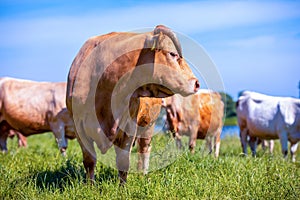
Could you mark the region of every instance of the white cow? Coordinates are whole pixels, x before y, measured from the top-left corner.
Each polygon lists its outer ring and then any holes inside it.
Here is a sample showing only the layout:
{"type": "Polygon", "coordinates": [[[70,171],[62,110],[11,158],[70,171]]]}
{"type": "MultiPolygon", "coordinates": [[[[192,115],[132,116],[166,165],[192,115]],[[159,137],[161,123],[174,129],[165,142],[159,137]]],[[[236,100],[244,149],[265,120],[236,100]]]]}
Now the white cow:
{"type": "Polygon", "coordinates": [[[254,92],[246,91],[239,97],[237,104],[237,110],[238,122],[240,129],[241,142],[244,154],[247,154],[247,136],[250,136],[250,142],[249,142],[252,153],[255,157],[256,151],[256,147],[258,138],[267,140],[280,139],[282,150],[284,157],[287,157],[288,151],[288,140],[291,144],[290,150],[293,162],[295,159],[295,155],[300,137],[300,100],[298,99],[287,97],[278,97],[270,96],[254,92]]]}

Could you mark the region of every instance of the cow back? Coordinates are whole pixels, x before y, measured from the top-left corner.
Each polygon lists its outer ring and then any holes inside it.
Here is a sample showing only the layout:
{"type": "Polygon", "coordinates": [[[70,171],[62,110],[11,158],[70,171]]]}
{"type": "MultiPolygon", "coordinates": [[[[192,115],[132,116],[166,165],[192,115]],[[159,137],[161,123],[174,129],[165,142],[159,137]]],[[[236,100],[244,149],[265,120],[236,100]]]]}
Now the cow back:
{"type": "Polygon", "coordinates": [[[38,133],[46,131],[50,131],[49,121],[53,120],[54,116],[65,106],[65,101],[66,83],[37,82],[19,79],[7,78],[6,81],[1,84],[1,97],[2,105],[1,114],[13,128],[20,131],[24,134],[38,133]]]}
{"type": "Polygon", "coordinates": [[[199,106],[200,120],[200,124],[198,134],[198,138],[201,139],[205,138],[206,134],[215,132],[222,127],[223,123],[224,108],[224,104],[221,99],[221,95],[219,93],[210,91],[212,92],[203,92],[199,94],[198,93],[200,103],[199,106]]]}

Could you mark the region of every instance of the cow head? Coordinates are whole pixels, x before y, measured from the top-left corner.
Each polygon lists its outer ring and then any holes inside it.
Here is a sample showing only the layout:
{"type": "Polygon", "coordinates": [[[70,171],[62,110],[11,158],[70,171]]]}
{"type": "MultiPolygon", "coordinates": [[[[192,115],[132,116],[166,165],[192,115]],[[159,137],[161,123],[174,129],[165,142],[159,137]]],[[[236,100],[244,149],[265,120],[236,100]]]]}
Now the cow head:
{"type": "Polygon", "coordinates": [[[198,91],[200,85],[197,79],[192,72],[190,68],[184,59],[182,55],[182,51],[181,46],[174,32],[164,26],[160,25],[156,27],[151,36],[146,38],[145,45],[143,51],[141,52],[139,60],[137,64],[137,68],[143,64],[147,64],[146,68],[151,68],[152,71],[150,73],[152,76],[152,83],[148,83],[138,88],[135,92],[137,96],[142,96],[163,97],[170,96],[176,93],[178,93],[184,96],[187,96],[194,93],[198,91]]]}

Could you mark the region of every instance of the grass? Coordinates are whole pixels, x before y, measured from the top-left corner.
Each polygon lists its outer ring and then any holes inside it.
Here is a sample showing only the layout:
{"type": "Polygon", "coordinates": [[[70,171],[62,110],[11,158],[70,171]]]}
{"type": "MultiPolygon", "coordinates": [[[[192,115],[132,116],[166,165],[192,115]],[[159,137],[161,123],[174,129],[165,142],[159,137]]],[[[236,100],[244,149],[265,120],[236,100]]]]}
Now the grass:
{"type": "MultiPolygon", "coordinates": [[[[299,160],[295,163],[282,158],[278,141],[276,141],[273,155],[263,152],[259,147],[257,158],[242,156],[238,137],[226,137],[222,140],[220,156],[218,159],[206,154],[203,141],[198,141],[195,155],[184,150],[180,152],[171,164],[151,172],[144,176],[137,173],[130,173],[126,187],[119,187],[117,171],[113,168],[100,162],[97,163],[96,174],[96,182],[94,186],[85,183],[81,151],[76,140],[70,141],[66,159],[61,157],[51,133],[28,137],[28,148],[17,148],[16,138],[8,141],[9,153],[0,155],[0,199],[129,199],[300,199],[300,165],[299,160]]],[[[158,135],[154,137],[152,150],[157,153],[163,151],[166,143],[174,142],[168,136],[158,135]]],[[[184,141],[185,147],[187,142],[186,137],[184,141]]],[[[133,154],[137,151],[133,148],[133,154]]],[[[151,161],[150,165],[155,163],[151,161]]]]}

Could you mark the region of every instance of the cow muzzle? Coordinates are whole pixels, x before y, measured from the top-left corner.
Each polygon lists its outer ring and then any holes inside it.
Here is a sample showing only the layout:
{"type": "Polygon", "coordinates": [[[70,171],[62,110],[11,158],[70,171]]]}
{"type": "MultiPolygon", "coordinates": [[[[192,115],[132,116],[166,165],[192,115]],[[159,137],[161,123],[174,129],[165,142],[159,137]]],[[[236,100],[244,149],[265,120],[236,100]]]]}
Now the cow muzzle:
{"type": "Polygon", "coordinates": [[[180,92],[178,93],[185,97],[196,93],[199,89],[200,88],[200,84],[198,80],[199,79],[193,78],[192,78],[188,80],[187,85],[188,87],[180,92]]]}
{"type": "Polygon", "coordinates": [[[200,85],[199,81],[195,78],[194,78],[190,80],[190,84],[192,85],[194,89],[193,90],[195,93],[199,90],[200,86],[200,85]]]}

